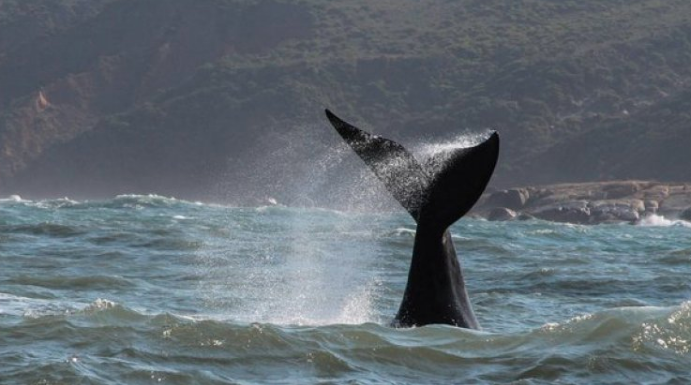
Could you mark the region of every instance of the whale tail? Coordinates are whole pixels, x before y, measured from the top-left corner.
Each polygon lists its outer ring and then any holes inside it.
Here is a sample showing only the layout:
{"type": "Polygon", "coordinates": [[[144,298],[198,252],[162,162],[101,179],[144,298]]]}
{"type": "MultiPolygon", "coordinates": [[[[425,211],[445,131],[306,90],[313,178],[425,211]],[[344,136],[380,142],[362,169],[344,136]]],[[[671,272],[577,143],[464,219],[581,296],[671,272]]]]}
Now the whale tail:
{"type": "Polygon", "coordinates": [[[473,147],[451,149],[432,161],[421,163],[401,145],[393,141],[366,132],[340,119],[328,110],[326,112],[328,119],[340,135],[384,184],[387,189],[419,224],[424,224],[427,229],[443,232],[452,224],[468,212],[480,197],[487,185],[497,162],[499,150],[499,137],[495,131],[483,142],[473,147]],[[440,163],[433,168],[422,164],[440,163]]]}

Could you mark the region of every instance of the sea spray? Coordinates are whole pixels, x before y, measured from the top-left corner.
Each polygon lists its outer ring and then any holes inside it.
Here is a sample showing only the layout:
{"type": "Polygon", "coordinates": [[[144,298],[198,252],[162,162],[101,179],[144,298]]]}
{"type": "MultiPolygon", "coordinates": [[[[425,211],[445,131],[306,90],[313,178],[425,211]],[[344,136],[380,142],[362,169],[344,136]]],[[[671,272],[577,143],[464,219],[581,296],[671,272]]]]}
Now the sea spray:
{"type": "Polygon", "coordinates": [[[665,227],[674,226],[691,227],[691,223],[683,220],[674,220],[668,219],[661,215],[652,214],[644,217],[639,221],[638,221],[637,225],[649,227],[665,227]]]}

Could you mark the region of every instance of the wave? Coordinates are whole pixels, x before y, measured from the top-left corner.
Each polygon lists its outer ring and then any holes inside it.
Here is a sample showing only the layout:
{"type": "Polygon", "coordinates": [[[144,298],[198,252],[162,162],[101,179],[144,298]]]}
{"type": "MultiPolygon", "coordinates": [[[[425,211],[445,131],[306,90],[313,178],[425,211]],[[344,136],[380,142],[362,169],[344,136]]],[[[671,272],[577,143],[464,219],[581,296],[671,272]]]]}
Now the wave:
{"type": "Polygon", "coordinates": [[[408,347],[429,347],[438,348],[453,347],[460,338],[469,350],[486,348],[488,342],[504,341],[504,349],[514,350],[521,348],[519,342],[534,344],[540,341],[555,345],[571,342],[597,345],[625,341],[624,345],[637,349],[647,346],[656,349],[665,349],[681,354],[691,353],[691,301],[686,301],[676,306],[666,307],[644,306],[624,306],[581,315],[556,323],[548,323],[533,329],[503,333],[487,331],[477,331],[441,325],[396,329],[383,324],[370,322],[331,322],[326,318],[320,323],[260,323],[249,321],[240,321],[218,314],[151,313],[143,310],[138,310],[105,298],[99,298],[89,303],[69,303],[63,300],[32,298],[0,293],[1,314],[10,314],[33,318],[60,315],[67,317],[98,317],[98,323],[107,317],[116,322],[145,321],[155,326],[179,326],[187,330],[214,333],[211,329],[216,329],[222,334],[224,330],[242,329],[246,332],[269,331],[292,333],[329,333],[336,331],[344,337],[351,336],[371,342],[408,347]],[[40,307],[54,309],[41,314],[26,311],[40,307]],[[23,310],[11,312],[5,310],[11,308],[23,310]]]}
{"type": "Polygon", "coordinates": [[[11,233],[53,237],[62,238],[66,238],[78,236],[85,234],[86,231],[76,226],[72,226],[54,223],[43,222],[38,224],[28,225],[0,225],[0,232],[5,233],[11,233]]]}
{"type": "Polygon", "coordinates": [[[476,331],[438,325],[404,329],[396,329],[372,322],[336,323],[324,318],[321,323],[289,324],[245,322],[220,314],[152,312],[102,297],[87,303],[30,298],[0,293],[0,343],[4,345],[3,360],[31,363],[0,372],[11,383],[33,383],[46,378],[68,383],[87,380],[97,383],[124,383],[158,381],[169,383],[226,383],[229,378],[245,383],[319,382],[327,379],[331,382],[398,383],[453,383],[560,382],[566,383],[607,382],[617,383],[630,376],[638,382],[666,382],[689,383],[688,358],[691,351],[691,301],[670,307],[621,307],[603,310],[532,328],[508,332],[476,331]],[[14,339],[28,336],[41,349],[14,348],[14,339]],[[20,319],[8,322],[8,316],[20,319]]]}
{"type": "Polygon", "coordinates": [[[25,206],[38,208],[51,209],[69,208],[76,209],[101,208],[138,208],[161,207],[170,207],[178,205],[200,206],[205,205],[203,202],[181,200],[173,197],[169,197],[152,194],[143,195],[137,194],[121,194],[110,199],[100,200],[86,200],[80,201],[71,199],[67,197],[52,199],[32,200],[24,199],[17,195],[13,195],[7,198],[1,198],[0,203],[11,204],[19,203],[25,206]]]}
{"type": "Polygon", "coordinates": [[[79,202],[66,197],[54,199],[36,200],[24,199],[18,195],[12,195],[7,198],[0,198],[0,204],[11,205],[19,204],[22,206],[34,207],[43,208],[56,208],[78,204],[79,202]]]}
{"type": "Polygon", "coordinates": [[[5,198],[0,198],[0,203],[8,202],[12,202],[16,203],[25,201],[18,195],[10,195],[9,197],[5,198]]]}
{"type": "Polygon", "coordinates": [[[63,314],[77,310],[75,304],[69,301],[44,298],[34,298],[0,292],[0,315],[30,318],[34,318],[49,315],[63,314]]]}
{"type": "Polygon", "coordinates": [[[116,276],[97,275],[73,277],[52,275],[40,277],[36,276],[29,276],[21,275],[9,279],[7,282],[18,285],[27,285],[55,289],[75,290],[73,289],[86,290],[123,289],[137,286],[134,283],[122,277],[116,276]]]}
{"type": "Polygon", "coordinates": [[[410,228],[398,227],[391,231],[384,232],[384,236],[391,237],[401,238],[402,237],[408,239],[414,239],[416,234],[416,230],[410,228]]]}
{"type": "Polygon", "coordinates": [[[691,227],[691,223],[683,220],[671,220],[664,217],[660,215],[652,214],[641,219],[636,225],[647,227],[669,227],[673,226],[684,227],[691,227]]]}
{"type": "MultiPolygon", "coordinates": [[[[188,371],[177,369],[189,366],[213,368],[215,375],[239,377],[249,382],[265,382],[274,377],[286,382],[312,382],[305,378],[356,379],[367,382],[417,383],[423,379],[430,382],[500,382],[544,380],[548,382],[580,382],[598,372],[602,375],[631,376],[642,382],[659,380],[660,376],[682,382],[691,379],[683,364],[691,349],[691,302],[670,308],[648,307],[625,307],[606,310],[519,332],[505,333],[482,332],[437,325],[406,329],[395,329],[373,323],[349,325],[333,324],[299,326],[237,322],[204,315],[148,314],[105,299],[99,299],[77,310],[57,315],[46,315],[5,328],[12,334],[25,334],[48,340],[68,335],[72,346],[85,346],[91,349],[71,349],[63,358],[72,364],[73,375],[119,376],[120,382],[142,375],[139,360],[146,359],[150,378],[177,379],[171,383],[198,383],[199,377],[183,375],[188,371]],[[116,372],[103,369],[118,364],[116,372]],[[98,357],[90,357],[91,350],[99,352],[98,357]]],[[[24,374],[54,369],[43,362],[24,374]]],[[[48,359],[57,352],[33,352],[40,358],[48,359]]],[[[17,350],[14,355],[26,354],[17,350]]]]}
{"type": "Polygon", "coordinates": [[[135,194],[121,194],[123,195],[118,195],[110,201],[110,204],[125,207],[168,207],[180,204],[194,204],[191,202],[176,199],[175,197],[169,197],[152,194],[143,195],[135,194]]]}

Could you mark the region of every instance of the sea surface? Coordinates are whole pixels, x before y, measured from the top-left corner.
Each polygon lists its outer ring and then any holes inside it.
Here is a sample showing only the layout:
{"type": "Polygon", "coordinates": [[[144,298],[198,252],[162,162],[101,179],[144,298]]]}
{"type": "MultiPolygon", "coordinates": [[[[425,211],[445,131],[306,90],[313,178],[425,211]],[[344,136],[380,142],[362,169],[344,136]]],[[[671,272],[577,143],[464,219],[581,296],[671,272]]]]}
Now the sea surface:
{"type": "Polygon", "coordinates": [[[445,326],[394,329],[387,326],[398,308],[405,286],[416,226],[405,212],[349,212],[276,206],[243,208],[184,201],[157,196],[125,195],[102,201],[45,200],[31,201],[14,196],[0,201],[0,384],[473,384],[496,383],[533,384],[691,384],[691,228],[688,223],[653,217],[638,225],[581,226],[534,221],[499,223],[464,218],[451,228],[482,331],[474,331],[445,326]]]}

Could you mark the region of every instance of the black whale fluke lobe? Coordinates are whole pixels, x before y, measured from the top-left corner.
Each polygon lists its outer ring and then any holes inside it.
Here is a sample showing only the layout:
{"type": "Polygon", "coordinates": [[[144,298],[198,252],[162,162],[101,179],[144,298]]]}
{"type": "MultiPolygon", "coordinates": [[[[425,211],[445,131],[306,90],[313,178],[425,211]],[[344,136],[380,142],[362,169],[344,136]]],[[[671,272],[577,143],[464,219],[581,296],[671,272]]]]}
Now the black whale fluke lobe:
{"type": "Polygon", "coordinates": [[[431,182],[431,177],[410,152],[398,143],[381,137],[370,134],[343,121],[328,110],[326,110],[326,114],[333,126],[345,141],[370,168],[393,196],[411,215],[417,221],[421,205],[424,200],[424,193],[431,182]]]}
{"type": "Polygon", "coordinates": [[[421,163],[401,145],[391,140],[370,134],[340,119],[327,109],[326,116],[339,134],[383,183],[387,189],[410,214],[417,223],[417,227],[408,281],[400,308],[393,322],[394,326],[406,327],[433,324],[445,324],[475,329],[479,327],[466,291],[462,272],[448,228],[469,211],[479,198],[487,185],[496,165],[499,151],[499,136],[495,131],[489,138],[476,146],[451,150],[443,157],[443,163],[432,170],[421,163]]]}

